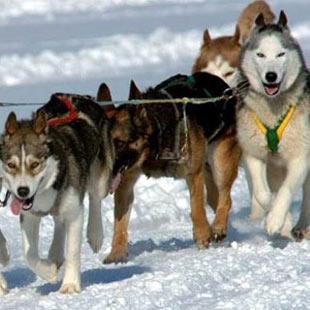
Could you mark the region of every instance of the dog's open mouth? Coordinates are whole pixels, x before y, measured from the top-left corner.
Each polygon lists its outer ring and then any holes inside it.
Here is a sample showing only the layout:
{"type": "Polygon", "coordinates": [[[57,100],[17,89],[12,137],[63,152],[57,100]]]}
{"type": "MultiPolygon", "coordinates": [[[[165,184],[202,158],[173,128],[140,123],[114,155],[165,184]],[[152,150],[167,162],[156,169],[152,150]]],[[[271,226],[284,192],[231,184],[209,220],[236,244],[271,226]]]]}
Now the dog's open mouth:
{"type": "Polygon", "coordinates": [[[264,89],[267,95],[272,96],[276,95],[279,91],[281,83],[277,83],[269,84],[264,83],[263,86],[264,84],[264,89]]]}
{"type": "Polygon", "coordinates": [[[23,200],[16,197],[13,198],[11,204],[11,208],[12,212],[14,215],[18,215],[20,214],[22,210],[27,211],[31,209],[33,205],[34,196],[31,196],[33,197],[23,200]]]}

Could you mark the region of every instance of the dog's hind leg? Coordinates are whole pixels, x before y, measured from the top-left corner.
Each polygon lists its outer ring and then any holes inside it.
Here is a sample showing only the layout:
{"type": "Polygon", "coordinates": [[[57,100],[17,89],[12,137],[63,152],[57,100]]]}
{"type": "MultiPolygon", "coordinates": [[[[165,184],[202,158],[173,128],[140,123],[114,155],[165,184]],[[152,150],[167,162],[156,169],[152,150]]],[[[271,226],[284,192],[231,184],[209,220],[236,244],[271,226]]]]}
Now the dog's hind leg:
{"type": "Polygon", "coordinates": [[[127,260],[128,252],[128,227],[130,215],[132,204],[134,200],[134,186],[137,180],[141,173],[140,170],[136,169],[132,171],[127,171],[123,176],[121,183],[115,194],[114,221],[114,232],[111,251],[108,256],[104,260],[104,264],[123,262],[127,260]]]}
{"type": "Polygon", "coordinates": [[[39,258],[38,247],[39,231],[39,227],[41,219],[40,217],[33,215],[29,212],[27,214],[23,214],[20,216],[20,220],[23,239],[24,247],[24,251],[26,260],[30,268],[38,275],[51,283],[55,283],[57,280],[57,269],[56,265],[47,260],[43,260],[39,258]]]}
{"type": "MultiPolygon", "coordinates": [[[[5,238],[0,229],[0,264],[3,266],[7,265],[7,264],[9,260],[9,253],[5,238]]],[[[6,293],[7,291],[7,283],[4,277],[0,271],[0,295],[2,295],[6,293]]]]}
{"type": "Polygon", "coordinates": [[[304,238],[310,239],[310,172],[308,172],[308,175],[306,180],[303,186],[303,196],[302,207],[299,219],[296,225],[293,230],[293,235],[297,240],[301,240],[304,238]]]}
{"type": "Polygon", "coordinates": [[[64,261],[64,256],[65,236],[65,227],[63,221],[60,221],[57,216],[53,216],[54,222],[54,234],[51,246],[49,250],[48,259],[53,263],[55,263],[58,269],[61,267],[64,261]]]}
{"type": "MultiPolygon", "coordinates": [[[[212,171],[219,195],[218,204],[216,210],[216,216],[212,226],[213,239],[216,241],[221,241],[227,236],[229,213],[232,204],[231,195],[232,186],[237,176],[241,154],[241,150],[235,138],[230,136],[225,138],[220,140],[215,146],[212,153],[211,164],[212,171]]],[[[209,195],[208,191],[207,195],[209,195]]]]}
{"type": "Polygon", "coordinates": [[[91,193],[89,193],[89,215],[87,229],[87,240],[94,253],[98,253],[100,250],[102,246],[103,242],[103,229],[101,211],[101,200],[99,196],[91,193]]]}
{"type": "Polygon", "coordinates": [[[189,172],[186,179],[190,194],[190,198],[191,216],[193,224],[193,236],[198,248],[207,248],[211,239],[211,228],[208,221],[206,213],[205,204],[205,148],[206,148],[204,136],[202,132],[195,129],[193,126],[189,132],[191,144],[190,142],[191,149],[190,160],[188,164],[189,172]]]}
{"type": "Polygon", "coordinates": [[[202,249],[208,247],[211,239],[211,229],[208,222],[204,205],[205,205],[204,188],[205,184],[203,166],[194,173],[188,175],[187,179],[187,183],[189,188],[190,194],[191,216],[193,224],[193,237],[197,244],[198,248],[202,249]]]}
{"type": "Polygon", "coordinates": [[[205,183],[207,195],[206,196],[208,205],[212,208],[215,213],[218,204],[219,194],[217,186],[216,186],[210,165],[207,163],[206,162],[205,169],[205,183]]]}

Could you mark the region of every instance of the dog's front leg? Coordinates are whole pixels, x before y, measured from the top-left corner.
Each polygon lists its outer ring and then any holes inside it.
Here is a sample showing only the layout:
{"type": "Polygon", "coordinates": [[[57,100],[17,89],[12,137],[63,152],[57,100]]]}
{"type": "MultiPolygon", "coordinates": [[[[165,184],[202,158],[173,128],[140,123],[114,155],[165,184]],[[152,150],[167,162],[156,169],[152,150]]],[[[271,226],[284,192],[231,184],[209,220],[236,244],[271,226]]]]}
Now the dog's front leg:
{"type": "Polygon", "coordinates": [[[310,172],[308,172],[308,175],[303,187],[303,196],[302,207],[299,219],[296,225],[293,230],[293,233],[294,237],[300,240],[304,238],[310,239],[310,228],[309,230],[310,224],[310,172]]]}
{"type": "Polygon", "coordinates": [[[41,219],[40,217],[32,215],[29,211],[26,215],[25,213],[20,216],[20,220],[23,239],[24,247],[24,251],[26,260],[29,266],[37,275],[46,280],[54,284],[57,280],[57,269],[56,265],[47,260],[43,260],[39,258],[38,247],[39,231],[39,227],[41,219]]]}
{"type": "Polygon", "coordinates": [[[193,232],[194,238],[197,244],[198,248],[207,248],[211,239],[211,228],[209,224],[207,219],[206,212],[204,204],[205,203],[204,190],[204,172],[202,166],[200,170],[199,168],[195,173],[188,175],[187,180],[188,185],[190,193],[191,216],[193,223],[193,232]]]}
{"type": "MultiPolygon", "coordinates": [[[[253,195],[254,196],[252,200],[255,199],[255,203],[251,206],[253,207],[257,206],[257,203],[259,203],[259,206],[266,210],[270,209],[271,198],[272,200],[272,194],[269,187],[267,179],[267,170],[266,163],[262,160],[252,156],[248,154],[244,154],[244,161],[249,174],[252,187],[253,195]]],[[[252,214],[257,212],[261,213],[257,210],[252,210],[252,214]]]]}
{"type": "Polygon", "coordinates": [[[71,206],[70,211],[72,212],[66,212],[65,217],[65,223],[67,239],[66,249],[65,268],[64,278],[60,289],[60,293],[67,294],[77,293],[81,291],[80,267],[81,245],[83,226],[83,222],[84,212],[83,206],[71,206]]]}
{"type": "MultiPolygon", "coordinates": [[[[9,253],[5,238],[0,229],[0,263],[2,266],[6,266],[9,260],[9,253]]],[[[2,295],[6,293],[7,291],[7,283],[3,275],[0,272],[0,295],[2,295]]]]}
{"type": "MultiPolygon", "coordinates": [[[[298,158],[288,162],[287,175],[276,196],[266,220],[266,229],[269,234],[273,234],[279,232],[284,225],[284,229],[290,231],[291,229],[291,223],[287,223],[287,218],[291,217],[288,213],[289,208],[293,199],[293,196],[298,189],[301,188],[307,176],[308,171],[308,167],[307,158],[298,158]]],[[[280,233],[285,235],[288,233],[284,231],[280,233]]]]}
{"type": "Polygon", "coordinates": [[[107,257],[102,261],[106,264],[123,262],[127,260],[128,252],[128,227],[132,204],[134,200],[134,186],[137,180],[141,173],[140,169],[133,169],[135,170],[128,171],[123,175],[122,181],[115,194],[114,201],[115,199],[114,216],[114,232],[111,251],[107,257]]]}

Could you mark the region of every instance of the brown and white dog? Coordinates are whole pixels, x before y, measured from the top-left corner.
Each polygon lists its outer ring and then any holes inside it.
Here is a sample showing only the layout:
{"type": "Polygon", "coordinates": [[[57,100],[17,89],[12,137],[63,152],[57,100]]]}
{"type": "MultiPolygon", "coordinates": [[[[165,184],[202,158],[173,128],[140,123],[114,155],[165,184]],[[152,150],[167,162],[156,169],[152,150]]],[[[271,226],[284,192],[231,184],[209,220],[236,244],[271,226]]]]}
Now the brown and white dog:
{"type": "MultiPolygon", "coordinates": [[[[233,87],[237,85],[239,80],[239,71],[241,47],[249,36],[255,20],[256,16],[262,13],[266,24],[272,23],[275,17],[268,4],[264,1],[259,0],[251,3],[242,11],[238,19],[235,32],[233,36],[224,36],[212,39],[207,28],[205,31],[203,37],[203,42],[198,56],[193,66],[192,71],[193,73],[203,71],[211,73],[220,77],[229,85],[233,87]]],[[[205,180],[208,188],[208,192],[216,192],[217,188],[215,184],[218,183],[210,173],[205,180]]],[[[263,215],[258,212],[259,208],[254,207],[257,203],[253,196],[252,203],[253,207],[252,209],[251,218],[255,219],[259,218],[263,215]]],[[[221,139],[213,146],[217,153],[224,153],[221,149],[224,144],[221,139]]],[[[277,187],[277,179],[273,176],[268,179],[272,182],[272,187],[277,187]]],[[[247,177],[250,189],[250,192],[252,187],[250,178],[247,177]]],[[[281,177],[284,173],[278,169],[277,172],[281,177]]],[[[230,134],[230,138],[234,141],[235,137],[230,134]]],[[[228,136],[225,141],[230,144],[228,136]]],[[[212,204],[212,201],[207,201],[211,204],[212,204]]]]}
{"type": "Polygon", "coordinates": [[[234,35],[232,36],[223,36],[212,39],[208,30],[206,29],[203,36],[203,42],[198,56],[192,69],[192,73],[201,71],[205,71],[220,77],[230,86],[235,86],[238,79],[238,69],[240,62],[239,58],[240,58],[241,45],[245,42],[249,35],[256,16],[260,13],[262,13],[267,24],[273,22],[275,16],[266,2],[261,0],[257,0],[250,4],[244,9],[239,17],[234,35]]]}

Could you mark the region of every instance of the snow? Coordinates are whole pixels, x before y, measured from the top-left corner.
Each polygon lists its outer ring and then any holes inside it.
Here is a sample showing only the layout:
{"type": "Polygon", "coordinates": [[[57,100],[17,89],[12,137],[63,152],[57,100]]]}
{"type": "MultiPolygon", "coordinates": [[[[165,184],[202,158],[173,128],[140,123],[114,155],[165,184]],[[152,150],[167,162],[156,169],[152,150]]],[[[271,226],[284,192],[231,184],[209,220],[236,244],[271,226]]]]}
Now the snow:
{"type": "MultiPolygon", "coordinates": [[[[221,244],[214,244],[207,250],[198,250],[192,239],[192,227],[189,212],[189,196],[185,182],[164,178],[157,180],[141,177],[135,188],[135,201],[130,223],[129,263],[114,265],[102,265],[102,259],[109,253],[113,229],[113,196],[108,196],[102,203],[105,238],[103,248],[99,254],[93,254],[84,237],[82,253],[82,291],[80,295],[65,296],[58,293],[60,282],[54,285],[49,284],[37,277],[29,270],[24,261],[18,219],[7,209],[0,209],[0,226],[7,239],[11,254],[11,262],[3,270],[10,290],[8,294],[0,297],[0,309],[232,309],[308,309],[310,300],[310,242],[306,241],[298,243],[266,235],[263,222],[253,222],[249,219],[250,201],[243,170],[241,168],[232,193],[233,199],[228,238],[221,244]]],[[[2,101],[19,102],[44,102],[54,91],[62,91],[94,94],[99,83],[104,80],[111,86],[114,99],[124,99],[128,94],[128,82],[134,78],[142,88],[151,85],[179,72],[188,73],[199,48],[205,27],[209,27],[212,36],[233,33],[235,21],[240,11],[248,2],[239,0],[232,1],[168,0],[96,0],[48,0],[2,1],[0,3],[0,92],[2,101]]],[[[308,16],[309,1],[278,0],[270,2],[275,11],[286,10],[294,34],[300,42],[308,61],[310,57],[310,24],[308,16]]],[[[53,226],[51,218],[44,218],[41,227],[41,251],[43,256],[47,254],[53,226]]],[[[296,221],[299,213],[301,194],[297,193],[293,205],[293,213],[296,221]]],[[[36,106],[15,109],[19,116],[30,115],[36,106]]],[[[2,126],[10,108],[2,108],[0,118],[2,126]]],[[[213,212],[208,210],[208,219],[213,220],[213,212]]]]}

